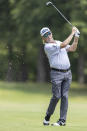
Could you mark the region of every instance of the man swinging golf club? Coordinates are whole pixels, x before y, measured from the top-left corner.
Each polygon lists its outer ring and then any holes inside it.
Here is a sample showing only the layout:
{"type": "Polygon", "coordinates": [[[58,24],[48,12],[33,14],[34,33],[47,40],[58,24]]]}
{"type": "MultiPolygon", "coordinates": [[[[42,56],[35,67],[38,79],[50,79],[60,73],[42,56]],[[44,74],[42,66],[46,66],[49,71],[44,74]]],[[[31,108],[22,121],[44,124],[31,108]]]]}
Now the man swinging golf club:
{"type": "Polygon", "coordinates": [[[56,126],[65,126],[66,122],[66,119],[68,107],[68,93],[72,79],[72,75],[70,67],[70,62],[68,56],[68,52],[74,52],[76,50],[78,42],[78,40],[80,33],[76,27],[72,27],[72,31],[71,33],[66,40],[62,42],[57,40],[54,40],[53,37],[51,30],[47,27],[43,27],[40,32],[42,39],[44,42],[44,49],[49,61],[50,66],[51,70],[50,74],[52,85],[52,93],[53,95],[50,101],[50,103],[47,110],[45,118],[43,122],[44,125],[49,125],[50,123],[50,118],[51,116],[54,112],[56,106],[59,100],[60,99],[61,99],[60,110],[60,117],[58,121],[55,123],[51,125],[56,126]],[[73,45],[69,45],[69,44],[73,37],[74,37],[74,40],[72,44],[73,45]]]}

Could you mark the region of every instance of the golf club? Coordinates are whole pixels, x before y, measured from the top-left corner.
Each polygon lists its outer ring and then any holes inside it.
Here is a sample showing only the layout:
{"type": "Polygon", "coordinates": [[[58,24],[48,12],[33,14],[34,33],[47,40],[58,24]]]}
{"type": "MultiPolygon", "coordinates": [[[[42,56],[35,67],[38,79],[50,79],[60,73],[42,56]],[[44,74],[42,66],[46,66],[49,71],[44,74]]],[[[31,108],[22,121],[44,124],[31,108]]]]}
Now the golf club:
{"type": "Polygon", "coordinates": [[[46,1],[46,6],[52,5],[58,12],[69,24],[69,25],[73,27],[73,25],[71,23],[60,11],[51,1],[47,2],[46,1]]]}

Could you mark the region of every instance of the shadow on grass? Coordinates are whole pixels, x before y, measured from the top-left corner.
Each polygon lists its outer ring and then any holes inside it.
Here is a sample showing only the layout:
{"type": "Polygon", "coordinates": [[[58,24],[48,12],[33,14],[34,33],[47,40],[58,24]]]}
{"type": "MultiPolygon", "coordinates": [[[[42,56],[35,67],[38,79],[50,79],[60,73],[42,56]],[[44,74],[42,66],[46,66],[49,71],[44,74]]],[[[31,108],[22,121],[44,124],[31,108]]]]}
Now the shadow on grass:
{"type": "MultiPolygon", "coordinates": [[[[15,91],[19,91],[31,94],[35,94],[40,95],[38,94],[46,95],[50,95],[51,93],[51,84],[49,83],[14,83],[0,82],[0,89],[3,90],[15,91]]],[[[76,97],[80,96],[83,97],[83,96],[87,97],[87,90],[86,85],[84,86],[80,86],[77,84],[72,83],[72,87],[71,85],[72,88],[70,88],[69,95],[72,97],[76,97]]]]}
{"type": "Polygon", "coordinates": [[[76,89],[72,88],[71,87],[69,94],[71,97],[79,97],[77,96],[83,97],[83,96],[87,97],[87,88],[76,88],[78,89],[74,88],[76,89]]]}

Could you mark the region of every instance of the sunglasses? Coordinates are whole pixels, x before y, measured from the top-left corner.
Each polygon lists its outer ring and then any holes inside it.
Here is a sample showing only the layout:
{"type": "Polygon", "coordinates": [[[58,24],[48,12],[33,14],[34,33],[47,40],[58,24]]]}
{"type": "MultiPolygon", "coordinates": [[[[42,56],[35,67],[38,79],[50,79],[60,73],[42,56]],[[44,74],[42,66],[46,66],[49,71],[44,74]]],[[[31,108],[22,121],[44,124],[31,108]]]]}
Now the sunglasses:
{"type": "Polygon", "coordinates": [[[48,32],[44,34],[43,37],[47,38],[50,34],[51,36],[51,32],[48,32]]]}

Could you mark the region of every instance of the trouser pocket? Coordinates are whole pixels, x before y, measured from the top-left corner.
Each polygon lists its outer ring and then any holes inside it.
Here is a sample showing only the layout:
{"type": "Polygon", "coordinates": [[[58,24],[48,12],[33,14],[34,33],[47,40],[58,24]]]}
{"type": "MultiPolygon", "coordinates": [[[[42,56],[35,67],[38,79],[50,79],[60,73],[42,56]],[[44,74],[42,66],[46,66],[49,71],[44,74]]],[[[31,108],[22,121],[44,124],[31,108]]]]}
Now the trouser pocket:
{"type": "Polygon", "coordinates": [[[61,96],[61,82],[57,81],[57,82],[52,81],[52,90],[53,96],[59,99],[61,96]]]}

